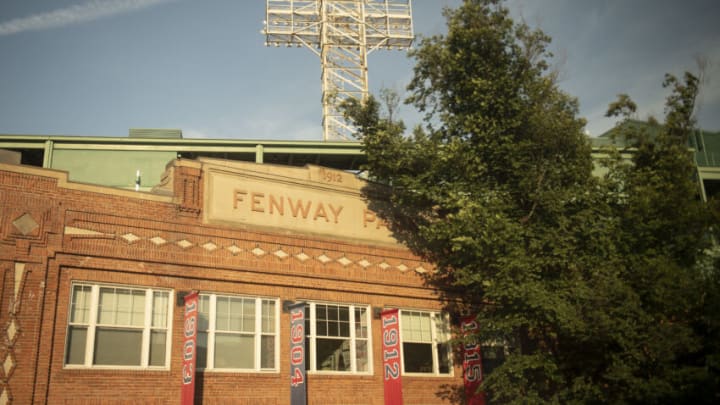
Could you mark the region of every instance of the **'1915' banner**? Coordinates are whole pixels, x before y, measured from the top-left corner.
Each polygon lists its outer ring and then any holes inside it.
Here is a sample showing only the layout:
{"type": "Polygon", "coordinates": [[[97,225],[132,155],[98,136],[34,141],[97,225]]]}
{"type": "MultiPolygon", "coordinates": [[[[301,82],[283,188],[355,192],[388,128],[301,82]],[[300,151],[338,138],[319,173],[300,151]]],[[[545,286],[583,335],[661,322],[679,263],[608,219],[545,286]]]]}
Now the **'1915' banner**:
{"type": "Polygon", "coordinates": [[[291,405],[306,405],[307,401],[306,366],[305,341],[305,302],[295,304],[289,307],[290,311],[291,326],[290,333],[290,359],[291,405]]]}
{"type": "Polygon", "coordinates": [[[196,362],[196,353],[198,314],[198,292],[192,292],[184,297],[184,317],[183,340],[182,386],[181,395],[181,405],[192,405],[194,402],[195,376],[196,362]]]}
{"type": "Polygon", "coordinates": [[[382,324],[383,359],[384,399],[385,405],[402,405],[403,401],[402,392],[402,384],[400,372],[401,368],[398,309],[391,309],[381,312],[382,324]]]}
{"type": "Polygon", "coordinates": [[[470,316],[462,319],[461,324],[461,331],[465,339],[463,355],[463,365],[464,383],[467,405],[485,405],[485,397],[483,392],[479,392],[478,389],[482,382],[483,375],[482,368],[481,347],[476,335],[479,328],[474,316],[470,316]]]}

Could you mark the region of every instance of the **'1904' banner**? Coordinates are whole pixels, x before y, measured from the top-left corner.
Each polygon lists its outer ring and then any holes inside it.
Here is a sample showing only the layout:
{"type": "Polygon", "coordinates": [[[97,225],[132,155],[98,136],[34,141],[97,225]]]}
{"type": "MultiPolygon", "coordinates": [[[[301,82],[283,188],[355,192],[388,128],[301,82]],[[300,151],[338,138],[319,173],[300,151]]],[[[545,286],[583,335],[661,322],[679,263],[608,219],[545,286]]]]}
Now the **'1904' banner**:
{"type": "Polygon", "coordinates": [[[402,384],[400,372],[401,368],[398,309],[391,309],[381,312],[382,323],[383,357],[384,400],[385,405],[402,405],[403,401],[402,392],[402,384]]]}
{"type": "Polygon", "coordinates": [[[198,292],[192,292],[184,297],[184,317],[183,340],[182,386],[181,395],[181,405],[192,405],[194,402],[195,376],[196,362],[196,353],[198,314],[198,292]]]}
{"type": "Polygon", "coordinates": [[[306,366],[305,341],[305,302],[295,304],[289,307],[291,323],[290,336],[290,359],[291,405],[306,405],[307,401],[306,366]]]}
{"type": "Polygon", "coordinates": [[[461,324],[461,329],[465,342],[464,344],[463,361],[464,383],[467,405],[485,405],[485,398],[484,393],[478,391],[482,381],[483,376],[482,369],[481,346],[477,338],[478,324],[474,316],[470,316],[462,319],[461,324]]]}

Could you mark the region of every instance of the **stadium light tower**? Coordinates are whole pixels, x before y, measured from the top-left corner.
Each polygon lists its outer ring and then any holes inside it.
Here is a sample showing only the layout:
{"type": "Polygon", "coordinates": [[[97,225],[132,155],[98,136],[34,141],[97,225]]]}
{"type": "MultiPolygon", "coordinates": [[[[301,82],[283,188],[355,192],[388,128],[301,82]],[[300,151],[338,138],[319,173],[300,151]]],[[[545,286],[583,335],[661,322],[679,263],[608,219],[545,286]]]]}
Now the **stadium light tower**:
{"type": "Polygon", "coordinates": [[[342,101],[351,98],[364,100],[368,97],[367,55],[378,49],[409,49],[413,40],[411,0],[267,0],[265,27],[263,32],[266,36],[266,46],[289,46],[306,47],[320,57],[322,73],[323,140],[351,139],[354,129],[343,117],[338,107],[342,101]]]}

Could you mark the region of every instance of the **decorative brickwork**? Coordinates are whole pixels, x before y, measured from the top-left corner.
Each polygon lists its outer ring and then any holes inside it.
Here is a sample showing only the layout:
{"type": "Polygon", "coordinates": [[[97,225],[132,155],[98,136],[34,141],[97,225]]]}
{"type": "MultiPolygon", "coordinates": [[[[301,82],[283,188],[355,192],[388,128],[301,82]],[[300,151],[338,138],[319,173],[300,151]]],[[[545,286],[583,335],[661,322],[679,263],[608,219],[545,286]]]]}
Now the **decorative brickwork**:
{"type": "Polygon", "coordinates": [[[202,201],[200,185],[201,177],[201,171],[199,167],[191,167],[184,166],[180,167],[176,167],[174,171],[175,186],[175,190],[179,191],[180,203],[178,207],[180,215],[195,217],[200,214],[202,207],[202,201]]]}
{"type": "Polygon", "coordinates": [[[332,258],[323,252],[316,256],[310,256],[301,248],[271,244],[267,246],[250,240],[241,241],[228,239],[207,239],[205,243],[200,242],[204,236],[190,235],[175,235],[176,240],[166,239],[170,236],[160,233],[149,236],[141,236],[143,230],[133,230],[128,228],[109,230],[109,233],[96,230],[67,226],[64,233],[72,239],[111,239],[117,242],[132,246],[147,248],[147,244],[139,243],[149,241],[156,250],[169,250],[178,247],[186,251],[194,249],[198,251],[202,248],[203,253],[212,254],[220,257],[225,256],[229,253],[234,256],[244,252],[249,252],[259,260],[264,256],[271,255],[280,260],[296,260],[304,264],[309,260],[313,260],[322,265],[335,262],[347,267],[354,265],[364,270],[374,266],[386,271],[395,270],[402,272],[411,270],[421,274],[428,273],[422,262],[414,261],[406,263],[400,262],[394,265],[388,263],[385,258],[376,256],[370,261],[366,255],[357,260],[350,259],[344,252],[336,252],[332,258]]]}
{"type": "MultiPolygon", "coordinates": [[[[71,301],[77,284],[170,292],[175,301],[188,291],[242,297],[261,297],[282,302],[301,301],[358,305],[371,309],[394,307],[438,311],[444,307],[436,292],[425,284],[425,278],[434,268],[399,245],[334,238],[326,234],[308,234],[233,223],[203,223],[204,203],[208,197],[204,188],[204,166],[212,163],[181,161],[169,166],[165,184],[152,194],[68,183],[64,173],[0,164],[0,331],[0,404],[51,403],[127,403],[176,404],[180,396],[183,320],[179,305],[169,314],[168,367],[102,367],[68,364],[71,315],[81,303],[71,301]]],[[[196,404],[286,404],[289,400],[289,314],[279,311],[279,354],[276,369],[259,372],[201,372],[197,373],[196,404]]],[[[382,404],[383,397],[380,318],[369,317],[369,353],[371,359],[368,373],[313,372],[308,375],[309,403],[345,403],[382,404]]],[[[448,404],[441,395],[462,384],[459,368],[450,377],[406,376],[403,380],[406,403],[448,404]]],[[[333,217],[328,205],[320,220],[331,221],[333,217]]]]}

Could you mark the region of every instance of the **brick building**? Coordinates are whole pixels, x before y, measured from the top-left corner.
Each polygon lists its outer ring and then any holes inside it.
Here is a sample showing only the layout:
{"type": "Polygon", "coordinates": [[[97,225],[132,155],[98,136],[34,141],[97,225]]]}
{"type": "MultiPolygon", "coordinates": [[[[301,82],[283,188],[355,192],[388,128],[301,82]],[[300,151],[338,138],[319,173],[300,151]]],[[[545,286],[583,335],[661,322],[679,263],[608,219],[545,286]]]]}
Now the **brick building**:
{"type": "Polygon", "coordinates": [[[0,403],[178,403],[180,398],[183,327],[183,296],[191,291],[199,291],[196,404],[288,404],[290,399],[289,326],[288,302],[306,302],[308,404],[383,404],[381,321],[377,312],[384,308],[399,308],[402,354],[402,387],[405,404],[451,403],[462,388],[462,372],[447,343],[450,334],[442,303],[422,277],[433,269],[401,246],[368,208],[360,193],[364,183],[348,172],[314,166],[290,167],[202,158],[198,160],[176,159],[169,163],[159,185],[148,192],[71,182],[66,172],[13,164],[0,164],[0,320],[3,335],[0,350],[0,403]]]}

